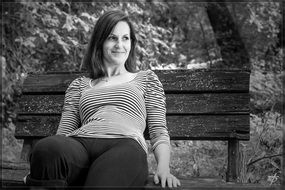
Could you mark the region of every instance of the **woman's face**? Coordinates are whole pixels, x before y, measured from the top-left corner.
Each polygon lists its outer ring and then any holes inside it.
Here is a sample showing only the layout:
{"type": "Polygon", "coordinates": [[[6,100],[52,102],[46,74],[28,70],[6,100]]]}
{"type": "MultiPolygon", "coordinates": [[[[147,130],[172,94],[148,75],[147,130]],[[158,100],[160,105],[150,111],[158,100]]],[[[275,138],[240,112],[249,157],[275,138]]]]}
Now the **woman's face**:
{"type": "Polygon", "coordinates": [[[129,54],[131,47],[130,28],[127,22],[121,21],[115,25],[115,26],[108,37],[105,41],[103,45],[103,59],[105,66],[122,65],[124,65],[129,55],[129,54]]]}

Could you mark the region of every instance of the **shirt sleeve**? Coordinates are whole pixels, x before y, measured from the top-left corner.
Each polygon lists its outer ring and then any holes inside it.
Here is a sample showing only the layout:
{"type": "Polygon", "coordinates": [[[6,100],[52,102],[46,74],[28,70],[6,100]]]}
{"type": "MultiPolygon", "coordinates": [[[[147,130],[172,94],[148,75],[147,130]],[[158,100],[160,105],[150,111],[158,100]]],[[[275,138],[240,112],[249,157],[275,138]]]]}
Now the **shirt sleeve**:
{"type": "Polygon", "coordinates": [[[80,123],[79,104],[79,100],[81,95],[80,86],[81,82],[81,78],[78,78],[71,82],[71,83],[68,87],[65,93],[65,95],[64,104],[60,121],[59,126],[56,133],[58,135],[67,135],[78,128],[79,128],[81,121],[80,123]]]}
{"type": "Polygon", "coordinates": [[[170,139],[168,131],[166,124],[166,110],[165,95],[163,87],[157,76],[153,71],[149,70],[147,74],[146,87],[146,100],[145,98],[147,117],[147,123],[149,131],[150,138],[150,142],[153,150],[160,144],[162,143],[166,144],[170,146],[170,139]]]}

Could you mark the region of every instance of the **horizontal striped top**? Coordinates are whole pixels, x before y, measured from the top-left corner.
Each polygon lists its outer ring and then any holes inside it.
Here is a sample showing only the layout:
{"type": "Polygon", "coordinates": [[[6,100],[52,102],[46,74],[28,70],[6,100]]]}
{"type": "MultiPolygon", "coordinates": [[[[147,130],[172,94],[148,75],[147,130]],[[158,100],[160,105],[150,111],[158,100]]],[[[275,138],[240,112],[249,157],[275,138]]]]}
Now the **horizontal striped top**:
{"type": "Polygon", "coordinates": [[[80,77],[75,79],[69,86],[66,91],[62,115],[57,132],[58,135],[98,138],[131,138],[136,140],[147,153],[147,146],[143,134],[147,125],[149,131],[151,147],[153,151],[159,144],[164,143],[170,146],[170,140],[166,124],[166,115],[165,96],[163,87],[156,74],[150,70],[146,71],[141,71],[136,74],[135,78],[130,81],[121,84],[102,87],[92,87],[90,84],[91,79],[87,77],[80,77]]]}

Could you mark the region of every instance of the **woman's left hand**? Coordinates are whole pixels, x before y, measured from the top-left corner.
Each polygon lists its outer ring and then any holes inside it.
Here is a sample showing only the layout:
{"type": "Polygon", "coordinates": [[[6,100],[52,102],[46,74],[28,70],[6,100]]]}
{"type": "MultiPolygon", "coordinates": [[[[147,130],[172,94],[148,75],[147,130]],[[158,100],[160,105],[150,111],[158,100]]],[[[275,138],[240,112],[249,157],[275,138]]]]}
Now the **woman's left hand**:
{"type": "Polygon", "coordinates": [[[166,185],[167,183],[167,186],[171,188],[173,187],[177,187],[181,185],[180,181],[173,175],[170,172],[169,168],[160,168],[158,167],[156,172],[154,176],[154,183],[157,184],[160,182],[162,187],[164,188],[166,185]]]}

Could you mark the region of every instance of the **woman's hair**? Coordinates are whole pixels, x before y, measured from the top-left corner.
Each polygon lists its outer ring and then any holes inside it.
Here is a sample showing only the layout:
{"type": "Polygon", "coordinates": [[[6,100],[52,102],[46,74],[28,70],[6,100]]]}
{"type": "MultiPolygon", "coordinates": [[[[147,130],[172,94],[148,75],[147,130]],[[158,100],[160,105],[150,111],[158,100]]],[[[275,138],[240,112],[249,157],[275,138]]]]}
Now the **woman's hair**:
{"type": "Polygon", "coordinates": [[[136,64],[135,47],[137,40],[135,35],[134,28],[127,15],[123,11],[119,10],[111,10],[104,13],[98,20],[95,26],[86,52],[82,62],[80,70],[87,70],[89,73],[89,77],[93,79],[99,78],[105,76],[106,72],[103,61],[103,44],[110,34],[117,23],[121,21],[128,23],[130,30],[131,45],[131,49],[128,57],[125,63],[125,67],[127,71],[131,72],[135,72],[137,69],[136,64]]]}

